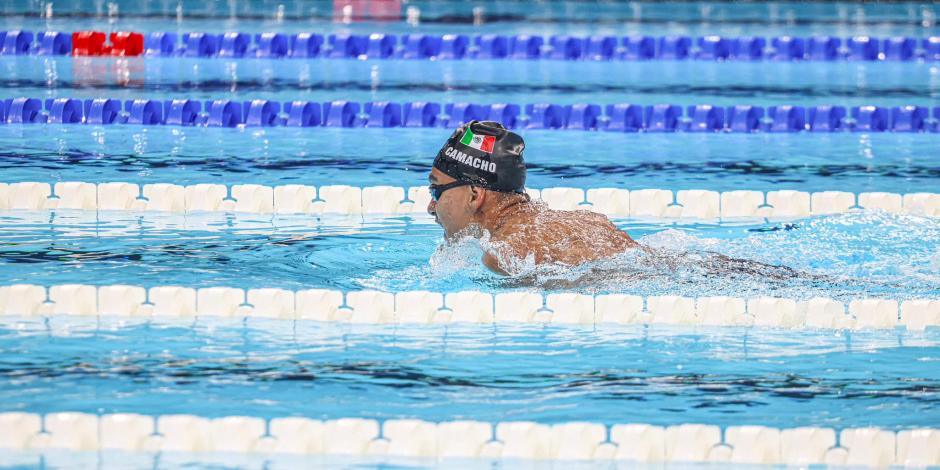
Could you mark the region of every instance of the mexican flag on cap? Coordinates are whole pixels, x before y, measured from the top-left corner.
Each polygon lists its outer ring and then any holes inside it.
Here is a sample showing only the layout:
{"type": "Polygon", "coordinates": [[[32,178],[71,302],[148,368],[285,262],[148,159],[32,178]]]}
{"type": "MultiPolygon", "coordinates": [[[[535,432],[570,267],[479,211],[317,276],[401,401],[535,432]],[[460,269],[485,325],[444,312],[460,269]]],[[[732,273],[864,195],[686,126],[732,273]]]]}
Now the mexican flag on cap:
{"type": "Polygon", "coordinates": [[[495,143],[496,137],[494,136],[478,135],[473,133],[469,127],[459,143],[488,153],[492,153],[495,143]]]}

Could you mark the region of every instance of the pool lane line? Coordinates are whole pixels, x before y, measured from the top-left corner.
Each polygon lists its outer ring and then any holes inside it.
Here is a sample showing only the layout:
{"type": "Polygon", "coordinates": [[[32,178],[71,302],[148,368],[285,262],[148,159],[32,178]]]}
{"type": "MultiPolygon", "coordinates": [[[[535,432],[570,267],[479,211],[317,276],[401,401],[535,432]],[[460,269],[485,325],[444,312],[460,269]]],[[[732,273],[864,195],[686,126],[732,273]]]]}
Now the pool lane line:
{"type": "Polygon", "coordinates": [[[701,104],[683,107],[675,104],[640,105],[625,103],[602,105],[588,103],[572,104],[537,103],[527,104],[500,103],[496,104],[374,101],[363,103],[341,100],[323,102],[309,101],[240,100],[146,99],[122,100],[106,98],[88,99],[15,97],[0,101],[0,124],[68,124],[220,127],[224,128],[269,127],[399,128],[403,127],[428,128],[452,127],[473,120],[495,120],[511,129],[604,131],[627,133],[736,133],[863,132],[940,133],[940,106],[907,105],[894,107],[821,105],[814,106],[780,105],[766,107],[751,105],[718,106],[701,104]]]}
{"type": "Polygon", "coordinates": [[[511,421],[492,423],[469,420],[434,422],[412,419],[389,419],[382,421],[354,417],[326,420],[297,417],[265,418],[238,416],[207,418],[185,414],[153,416],[126,413],[97,415],[77,412],[33,413],[0,413],[0,428],[4,429],[4,446],[9,450],[131,451],[152,454],[155,460],[164,452],[253,454],[275,460],[288,455],[366,457],[379,459],[422,458],[443,461],[450,459],[534,459],[546,461],[719,462],[742,464],[810,465],[817,464],[882,467],[940,465],[940,429],[930,428],[904,429],[897,432],[876,427],[834,429],[819,427],[780,428],[750,425],[724,427],[693,423],[664,426],[634,423],[610,425],[587,422],[547,424],[524,421],[511,421]]]}
{"type": "Polygon", "coordinates": [[[776,328],[854,330],[903,328],[914,331],[940,326],[940,299],[895,300],[884,298],[860,298],[845,302],[819,297],[802,300],[766,297],[743,298],[720,296],[694,298],[666,295],[645,297],[623,294],[538,293],[531,291],[514,291],[493,294],[475,291],[441,293],[425,291],[386,292],[367,290],[345,292],[331,289],[310,289],[292,290],[272,288],[245,289],[230,287],[157,286],[148,288],[128,285],[95,285],[72,284],[48,286],[18,284],[0,287],[0,317],[93,316],[111,316],[143,319],[208,317],[255,318],[370,324],[504,324],[611,326],[622,325],[772,327],[776,328]]]}
{"type": "Polygon", "coordinates": [[[260,33],[154,32],[115,31],[109,34],[91,30],[69,32],[13,30],[5,32],[1,55],[62,55],[123,58],[144,56],[240,59],[256,58],[275,59],[306,59],[315,58],[369,60],[405,59],[410,60],[528,60],[603,61],[621,60],[638,61],[661,60],[677,61],[690,60],[758,62],[766,60],[779,61],[824,61],[893,62],[934,61],[940,59],[940,37],[921,38],[898,36],[883,39],[860,34],[845,38],[821,35],[802,37],[783,35],[770,38],[755,36],[738,37],[669,35],[656,37],[640,35],[615,36],[609,35],[577,36],[573,35],[433,34],[416,32],[399,35],[376,32],[369,34],[336,33],[325,35],[310,32],[292,33],[264,32],[260,33]]]}
{"type": "MultiPolygon", "coordinates": [[[[97,183],[61,181],[53,184],[38,182],[0,183],[0,210],[58,210],[193,213],[199,212],[271,214],[407,215],[425,213],[431,197],[426,186],[409,187],[385,186],[359,187],[340,185],[293,185],[270,186],[251,184],[198,184],[186,186],[165,183],[143,184],[120,182],[97,183]]],[[[638,219],[704,221],[731,220],[786,220],[867,210],[926,217],[940,217],[940,193],[913,193],[903,194],[880,192],[855,193],[840,191],[809,192],[790,190],[759,191],[741,190],[722,192],[706,190],[687,190],[553,187],[526,190],[533,199],[543,201],[549,208],[561,210],[590,210],[613,217],[629,217],[638,219]]]]}

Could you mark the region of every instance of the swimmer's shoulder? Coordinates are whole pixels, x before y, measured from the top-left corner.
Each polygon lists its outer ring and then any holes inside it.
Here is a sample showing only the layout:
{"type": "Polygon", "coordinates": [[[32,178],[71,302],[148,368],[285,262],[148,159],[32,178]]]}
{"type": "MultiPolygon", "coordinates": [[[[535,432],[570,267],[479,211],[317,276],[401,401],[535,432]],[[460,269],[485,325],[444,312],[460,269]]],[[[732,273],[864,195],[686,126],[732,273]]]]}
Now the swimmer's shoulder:
{"type": "Polygon", "coordinates": [[[571,212],[577,213],[577,217],[583,220],[592,222],[596,223],[613,225],[612,223],[606,215],[596,212],[585,209],[579,209],[571,212]]]}
{"type": "Polygon", "coordinates": [[[549,210],[553,216],[551,218],[567,224],[575,224],[579,226],[599,226],[608,229],[619,230],[607,216],[603,214],[585,209],[578,209],[576,210],[549,210]]]}
{"type": "Polygon", "coordinates": [[[606,215],[588,210],[576,210],[577,216],[582,222],[586,226],[592,225],[600,228],[605,233],[614,238],[618,243],[622,244],[626,247],[632,247],[640,245],[624,231],[618,228],[606,215]]]}
{"type": "Polygon", "coordinates": [[[521,236],[527,238],[531,236],[544,235],[548,232],[558,232],[559,234],[591,226],[600,226],[610,230],[619,230],[605,215],[587,210],[564,210],[550,209],[543,204],[535,203],[526,210],[518,213],[507,220],[500,231],[503,239],[507,240],[521,236]]]}

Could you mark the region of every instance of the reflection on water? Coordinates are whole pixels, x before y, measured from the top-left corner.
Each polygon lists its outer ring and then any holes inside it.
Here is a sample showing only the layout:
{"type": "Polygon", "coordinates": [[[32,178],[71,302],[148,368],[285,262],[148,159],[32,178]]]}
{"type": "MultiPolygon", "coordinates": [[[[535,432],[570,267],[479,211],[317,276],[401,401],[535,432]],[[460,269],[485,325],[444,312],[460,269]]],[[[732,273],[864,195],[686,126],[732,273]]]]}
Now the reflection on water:
{"type": "Polygon", "coordinates": [[[292,415],[326,420],[340,417],[415,418],[433,421],[471,419],[483,421],[532,420],[549,423],[576,421],[615,423],[640,422],[663,425],[688,422],[724,425],[758,424],[782,427],[806,425],[845,427],[876,425],[897,429],[936,422],[940,401],[938,329],[921,332],[881,331],[844,332],[758,328],[633,326],[599,328],[532,325],[354,325],[303,321],[218,319],[214,318],[143,320],[78,318],[20,319],[7,317],[0,325],[0,396],[7,409],[43,413],[68,410],[98,413],[133,412],[145,414],[190,413],[208,417],[235,415],[274,417],[292,415]]]}

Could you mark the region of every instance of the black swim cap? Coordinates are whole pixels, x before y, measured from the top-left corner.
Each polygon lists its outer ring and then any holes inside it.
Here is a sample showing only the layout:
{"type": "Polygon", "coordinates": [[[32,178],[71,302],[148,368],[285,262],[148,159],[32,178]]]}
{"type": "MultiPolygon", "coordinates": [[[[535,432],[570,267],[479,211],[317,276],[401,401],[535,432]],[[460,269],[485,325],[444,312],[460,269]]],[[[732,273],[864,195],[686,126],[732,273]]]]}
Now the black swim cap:
{"type": "Polygon", "coordinates": [[[457,128],[438,153],[432,166],[459,181],[467,181],[475,185],[486,189],[504,192],[524,192],[526,170],[523,155],[525,145],[522,137],[506,129],[500,123],[493,121],[472,121],[457,128]]]}

